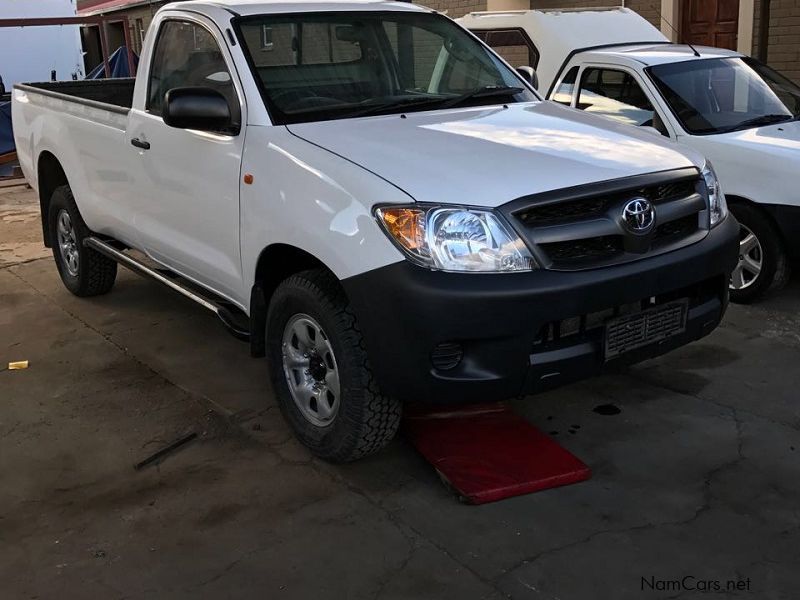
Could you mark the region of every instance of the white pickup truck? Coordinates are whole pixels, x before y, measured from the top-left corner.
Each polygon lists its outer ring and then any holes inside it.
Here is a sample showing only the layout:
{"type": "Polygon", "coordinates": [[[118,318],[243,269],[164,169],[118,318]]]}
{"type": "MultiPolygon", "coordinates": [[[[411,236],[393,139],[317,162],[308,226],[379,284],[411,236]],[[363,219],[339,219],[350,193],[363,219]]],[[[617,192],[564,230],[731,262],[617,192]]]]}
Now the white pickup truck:
{"type": "Polygon", "coordinates": [[[396,433],[404,402],[486,402],[556,387],[616,365],[652,357],[704,336],[718,326],[727,305],[729,276],[736,263],[738,229],[711,169],[700,156],[650,134],[541,100],[527,80],[449,18],[409,3],[349,1],[323,3],[198,0],[167,5],[158,12],[145,41],[137,80],[15,85],[13,92],[14,131],[23,171],[40,196],[44,234],[66,288],[82,297],[110,291],[119,263],[150,276],[217,313],[238,336],[249,339],[253,356],[265,356],[281,410],[301,441],[318,455],[332,461],[352,460],[381,448],[396,433]]]}
{"type": "Polygon", "coordinates": [[[780,289],[789,277],[791,259],[800,259],[800,117],[800,87],[758,61],[729,50],[674,44],[640,15],[627,8],[477,12],[458,20],[498,51],[510,57],[515,66],[536,67],[539,91],[551,100],[627,124],[654,128],[659,133],[700,152],[711,161],[719,177],[733,213],[741,225],[739,262],[731,278],[731,298],[738,302],[751,302],[768,291],[780,289]]]}

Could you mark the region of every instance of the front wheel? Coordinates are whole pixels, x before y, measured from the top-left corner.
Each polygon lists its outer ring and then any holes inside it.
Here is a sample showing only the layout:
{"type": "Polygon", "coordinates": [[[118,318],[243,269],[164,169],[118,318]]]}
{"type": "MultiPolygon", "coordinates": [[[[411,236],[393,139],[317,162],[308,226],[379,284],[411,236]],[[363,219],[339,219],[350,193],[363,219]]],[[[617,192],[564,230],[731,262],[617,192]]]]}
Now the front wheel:
{"type": "Polygon", "coordinates": [[[301,272],[286,279],[274,293],[268,310],[266,334],[271,381],[282,413],[301,442],[319,457],[332,462],[349,462],[378,451],[391,441],[398,429],[402,412],[401,403],[380,393],[372,375],[358,324],[336,279],[324,269],[301,272]]]}
{"type": "Polygon", "coordinates": [[[790,268],[780,235],[777,229],[765,214],[756,207],[743,204],[735,204],[730,208],[740,225],[740,240],[739,261],[731,276],[730,287],[731,301],[738,303],[750,303],[760,298],[769,291],[776,291],[782,288],[789,279],[790,268]]]}

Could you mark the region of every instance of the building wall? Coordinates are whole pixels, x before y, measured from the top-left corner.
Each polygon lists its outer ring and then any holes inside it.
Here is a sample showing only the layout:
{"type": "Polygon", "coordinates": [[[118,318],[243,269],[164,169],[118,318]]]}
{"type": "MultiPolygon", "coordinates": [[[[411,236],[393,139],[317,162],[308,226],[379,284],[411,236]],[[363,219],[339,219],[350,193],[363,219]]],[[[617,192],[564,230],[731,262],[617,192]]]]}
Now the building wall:
{"type": "Polygon", "coordinates": [[[134,8],[124,11],[120,11],[119,14],[124,14],[128,16],[133,49],[138,55],[141,51],[141,41],[138,36],[136,23],[137,19],[141,19],[143,30],[146,33],[155,13],[165,2],[161,2],[150,6],[143,6],[134,8]]]}
{"type": "MultiPolygon", "coordinates": [[[[770,12],[768,55],[768,64],[796,82],[800,82],[800,0],[772,0],[770,12]]],[[[759,35],[760,21],[759,17],[761,0],[756,0],[753,48],[755,55],[759,42],[759,35]]]]}
{"type": "MultiPolygon", "coordinates": [[[[800,0],[771,0],[771,9],[768,63],[795,81],[800,82],[800,0]]],[[[453,18],[457,18],[469,12],[493,9],[487,5],[500,0],[417,0],[417,3],[442,12],[453,18]]],[[[136,19],[141,19],[145,32],[152,19],[153,13],[166,2],[154,2],[152,6],[144,6],[118,12],[129,16],[134,51],[138,53],[141,49],[141,44],[136,35],[136,19]]],[[[600,7],[617,4],[617,0],[530,0],[530,8],[559,8],[600,7]]],[[[640,14],[657,27],[661,29],[660,0],[627,0],[626,5],[640,14]]],[[[753,47],[754,54],[758,45],[760,0],[755,0],[755,15],[753,47]]],[[[672,23],[677,27],[679,23],[672,23]]]]}

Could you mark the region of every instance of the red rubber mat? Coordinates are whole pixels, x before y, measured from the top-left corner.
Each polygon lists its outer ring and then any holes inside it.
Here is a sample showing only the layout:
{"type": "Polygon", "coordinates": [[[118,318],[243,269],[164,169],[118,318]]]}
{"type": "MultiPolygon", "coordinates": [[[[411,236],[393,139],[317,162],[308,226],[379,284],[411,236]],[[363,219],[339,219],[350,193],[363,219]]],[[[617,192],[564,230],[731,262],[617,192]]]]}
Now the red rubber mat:
{"type": "Polygon", "coordinates": [[[433,466],[445,482],[450,485],[466,503],[481,504],[587,480],[592,472],[582,461],[512,411],[508,405],[500,403],[449,410],[445,408],[417,408],[408,411],[404,424],[407,435],[418,450],[433,466]]]}

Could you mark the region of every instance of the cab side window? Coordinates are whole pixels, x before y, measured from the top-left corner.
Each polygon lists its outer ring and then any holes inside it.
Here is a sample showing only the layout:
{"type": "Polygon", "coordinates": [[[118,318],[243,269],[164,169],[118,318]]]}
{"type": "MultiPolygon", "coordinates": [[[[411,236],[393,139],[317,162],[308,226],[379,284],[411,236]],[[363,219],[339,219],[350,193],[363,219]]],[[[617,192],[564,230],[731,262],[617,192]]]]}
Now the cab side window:
{"type": "Polygon", "coordinates": [[[570,107],[578,74],[579,68],[578,66],[574,66],[568,71],[555,91],[552,100],[570,107]]]}
{"type": "Polygon", "coordinates": [[[489,46],[513,67],[526,66],[536,67],[539,60],[539,53],[527,34],[521,29],[479,30],[472,32],[489,46]]]}
{"type": "Polygon", "coordinates": [[[171,20],[163,23],[159,32],[151,66],[148,93],[147,109],[151,114],[162,115],[164,97],[169,90],[180,87],[200,87],[213,89],[221,93],[227,100],[235,122],[238,121],[239,105],[232,79],[219,46],[210,32],[202,26],[189,22],[171,20]]]}
{"type": "Polygon", "coordinates": [[[653,126],[655,113],[654,108],[642,88],[631,74],[619,70],[590,67],[584,70],[581,81],[577,108],[593,113],[609,117],[624,123],[641,126],[653,126]]]}

